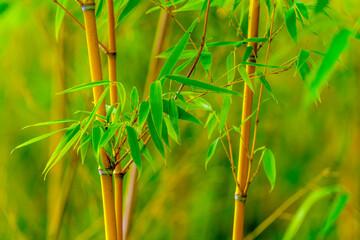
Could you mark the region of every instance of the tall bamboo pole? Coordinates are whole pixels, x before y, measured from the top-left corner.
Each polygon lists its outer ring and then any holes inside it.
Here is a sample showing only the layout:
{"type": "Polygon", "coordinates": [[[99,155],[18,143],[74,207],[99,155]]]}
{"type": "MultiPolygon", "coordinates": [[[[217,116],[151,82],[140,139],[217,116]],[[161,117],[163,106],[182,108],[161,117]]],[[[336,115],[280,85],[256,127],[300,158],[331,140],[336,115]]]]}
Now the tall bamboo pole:
{"type": "MultiPolygon", "coordinates": [[[[238,185],[236,186],[235,197],[234,223],[233,228],[233,240],[239,240],[243,239],[244,213],[245,208],[246,192],[244,192],[246,184],[248,168],[249,154],[249,147],[251,124],[250,120],[244,123],[241,128],[241,132],[239,152],[238,168],[237,175],[237,179],[238,185]]],[[[253,38],[258,36],[259,14],[260,9],[259,0],[250,0],[249,13],[249,17],[248,38],[253,38]]],[[[243,99],[242,118],[242,123],[250,116],[252,112],[252,107],[253,93],[249,86],[245,84],[244,89],[243,99]]],[[[256,53],[257,47],[257,43],[248,43],[248,46],[252,46],[254,49],[248,61],[255,62],[256,53]]],[[[253,66],[247,65],[246,68],[248,75],[251,75],[255,73],[255,67],[253,66]]]]}
{"type": "MultiPolygon", "coordinates": [[[[102,76],[100,56],[99,52],[97,30],[96,26],[95,11],[95,5],[94,0],[86,0],[82,8],[84,14],[86,35],[88,50],[90,67],[91,73],[91,77],[93,82],[102,80],[102,76]]],[[[116,232],[115,209],[114,202],[113,183],[112,176],[108,174],[99,167],[99,170],[101,182],[103,203],[104,212],[105,226],[106,239],[111,240],[117,240],[116,232]]],[[[95,105],[103,92],[103,86],[93,87],[93,94],[95,105]]],[[[101,160],[106,170],[111,170],[111,164],[104,151],[102,149],[101,154],[101,160]]],[[[105,106],[105,101],[103,101],[97,112],[97,114],[105,116],[106,115],[105,106]]]]}

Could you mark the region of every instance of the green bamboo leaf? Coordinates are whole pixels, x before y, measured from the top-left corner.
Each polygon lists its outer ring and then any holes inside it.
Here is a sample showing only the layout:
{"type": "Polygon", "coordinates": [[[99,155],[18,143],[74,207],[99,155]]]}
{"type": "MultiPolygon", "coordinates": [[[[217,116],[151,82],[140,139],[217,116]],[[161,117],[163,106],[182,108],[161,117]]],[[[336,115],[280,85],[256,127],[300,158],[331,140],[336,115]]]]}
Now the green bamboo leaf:
{"type": "Polygon", "coordinates": [[[130,98],[132,102],[131,105],[131,109],[134,110],[138,107],[139,99],[139,97],[138,92],[136,87],[134,87],[131,93],[130,98]]]}
{"type": "Polygon", "coordinates": [[[86,156],[90,139],[91,139],[91,134],[88,134],[85,138],[83,135],[82,141],[78,149],[78,152],[80,149],[80,152],[82,164],[84,164],[84,163],[86,156]]]}
{"type": "Polygon", "coordinates": [[[117,21],[117,24],[119,24],[121,20],[129,14],[141,1],[142,0],[128,0],[127,4],[126,5],[120,15],[117,21]]]}
{"type": "Polygon", "coordinates": [[[142,101],[139,108],[139,116],[138,125],[139,131],[141,131],[149,113],[150,109],[150,105],[148,101],[142,101]]]}
{"type": "Polygon", "coordinates": [[[210,139],[213,132],[218,122],[218,119],[215,113],[214,112],[210,114],[209,114],[208,118],[204,127],[207,127],[208,129],[208,139],[210,139]]]}
{"type": "Polygon", "coordinates": [[[190,58],[190,59],[185,62],[175,69],[173,73],[176,74],[180,72],[188,66],[196,57],[198,55],[197,52],[190,58]]]}
{"type": "Polygon", "coordinates": [[[294,239],[295,236],[299,229],[307,214],[315,203],[325,198],[326,197],[335,193],[341,192],[343,191],[340,187],[336,186],[332,186],[330,187],[322,188],[314,191],[308,196],[296,212],[289,225],[284,235],[283,240],[289,240],[294,239]]]}
{"type": "MultiPolygon", "coordinates": [[[[204,2],[205,1],[207,2],[207,0],[194,0],[190,0],[183,6],[182,7],[175,10],[173,11],[176,12],[180,12],[191,11],[200,10],[203,8],[204,2]]],[[[211,7],[218,6],[220,7],[221,6],[225,3],[224,2],[223,0],[213,0],[210,5],[211,7]]]]}
{"type": "Polygon", "coordinates": [[[140,145],[141,153],[145,158],[151,166],[154,172],[155,170],[155,165],[153,160],[146,146],[142,140],[140,140],[139,145],[140,145]]]}
{"type": "MultiPolygon", "coordinates": [[[[196,54],[197,56],[198,51],[194,50],[183,50],[183,51],[179,57],[178,60],[187,59],[191,58],[196,54]]],[[[174,47],[172,48],[171,48],[160,54],[161,55],[155,56],[158,58],[169,58],[172,53],[172,51],[173,51],[175,47],[174,47]]]]}
{"type": "Polygon", "coordinates": [[[218,138],[214,140],[210,146],[209,151],[208,151],[205,163],[205,169],[207,169],[207,166],[210,160],[213,156],[215,152],[217,144],[218,144],[219,138],[218,138]]]}
{"type": "Polygon", "coordinates": [[[127,133],[128,137],[128,141],[130,148],[131,155],[136,166],[137,167],[139,176],[141,175],[142,167],[141,154],[138,142],[136,131],[132,127],[128,126],[126,126],[127,133]]]}
{"type": "Polygon", "coordinates": [[[280,66],[268,65],[256,63],[250,62],[243,62],[240,64],[245,65],[249,65],[259,67],[274,68],[283,68],[280,66]]]}
{"type": "Polygon", "coordinates": [[[297,28],[296,24],[297,18],[296,20],[296,15],[294,7],[292,7],[285,11],[285,23],[288,31],[291,37],[297,45],[297,28]]]}
{"type": "Polygon", "coordinates": [[[249,85],[249,87],[254,93],[254,90],[252,82],[247,72],[246,71],[245,67],[242,65],[241,64],[238,68],[238,70],[240,74],[240,75],[245,82],[248,87],[249,85]]]}
{"type": "Polygon", "coordinates": [[[251,55],[251,54],[253,51],[253,46],[248,46],[245,50],[243,57],[243,61],[242,59],[243,62],[247,62],[247,61],[251,55]]]}
{"type": "Polygon", "coordinates": [[[233,44],[235,45],[233,46],[237,48],[246,43],[252,42],[253,43],[265,42],[268,41],[268,38],[248,38],[250,39],[245,39],[236,43],[237,44],[233,44]]]}
{"type": "Polygon", "coordinates": [[[321,12],[328,4],[329,0],[318,0],[315,7],[315,13],[321,12]]]}
{"type": "MultiPolygon", "coordinates": [[[[178,106],[177,110],[179,114],[179,119],[183,120],[188,121],[202,125],[201,121],[200,121],[195,117],[182,108],[178,106]]],[[[169,115],[170,114],[169,105],[169,101],[164,99],[163,100],[163,107],[164,113],[169,115]]]]}
{"type": "MultiPolygon", "coordinates": [[[[63,21],[65,15],[65,11],[62,8],[58,7],[57,7],[56,11],[55,20],[55,37],[57,41],[58,39],[59,31],[63,21]]],[[[62,5],[63,6],[66,8],[68,4],[68,0],[61,0],[63,1],[58,0],[62,5]]]]}
{"type": "Polygon", "coordinates": [[[215,42],[206,44],[207,47],[212,47],[227,46],[231,46],[236,44],[237,43],[239,42],[237,41],[218,41],[220,42],[215,42]]]}
{"type": "Polygon", "coordinates": [[[265,173],[271,185],[270,193],[272,191],[275,185],[276,177],[276,164],[274,155],[271,150],[267,149],[266,149],[263,155],[263,165],[265,173]]]}
{"type": "Polygon", "coordinates": [[[179,120],[179,115],[178,108],[174,99],[172,97],[169,101],[169,113],[171,124],[175,131],[178,140],[179,139],[180,141],[180,137],[179,120]]]}
{"type": "Polygon", "coordinates": [[[324,223],[320,232],[320,236],[323,238],[324,238],[329,234],[332,227],[337,219],[344,208],[346,204],[349,197],[350,196],[346,193],[343,193],[338,195],[332,204],[327,215],[327,218],[324,223]]]}
{"type": "MultiPolygon", "coordinates": [[[[92,113],[92,112],[80,110],[76,111],[75,114],[77,114],[82,113],[90,116],[92,113]]],[[[106,121],[106,117],[104,116],[98,115],[100,114],[95,114],[95,116],[105,121],[106,121]]]]}
{"type": "Polygon", "coordinates": [[[90,82],[82,84],[76,86],[65,90],[61,92],[57,93],[57,95],[62,94],[78,91],[82,90],[99,86],[106,85],[112,82],[110,81],[97,81],[93,82],[90,82]]]}
{"type": "Polygon", "coordinates": [[[158,150],[161,155],[164,159],[165,161],[165,152],[163,144],[160,138],[153,122],[153,119],[150,112],[147,118],[147,123],[149,128],[150,134],[154,143],[154,144],[158,150]]]}
{"type": "Polygon", "coordinates": [[[31,139],[21,144],[14,148],[11,152],[11,154],[17,149],[21,148],[34,143],[40,141],[53,135],[57,133],[62,131],[67,130],[70,128],[68,127],[66,128],[65,128],[48,133],[31,139]]]}
{"type": "MultiPolygon", "coordinates": [[[[200,63],[203,67],[205,69],[206,73],[208,72],[211,66],[212,62],[212,57],[211,53],[207,52],[202,52],[200,56],[200,63]]],[[[208,0],[204,0],[206,1],[208,0]]]]}
{"type": "Polygon", "coordinates": [[[260,80],[262,84],[263,84],[274,100],[274,101],[278,102],[278,101],[274,94],[273,93],[272,89],[271,89],[270,85],[265,78],[266,77],[261,76],[264,74],[261,72],[257,72],[258,76],[260,76],[260,80]]]}
{"type": "Polygon", "coordinates": [[[166,75],[166,78],[174,80],[178,82],[187,86],[196,88],[204,90],[211,91],[219,93],[231,94],[239,96],[243,96],[240,93],[236,92],[223,88],[209,84],[195,80],[187,78],[182,76],[166,75]]]}
{"type": "Polygon", "coordinates": [[[51,162],[49,159],[47,166],[46,167],[43,172],[44,176],[44,180],[45,180],[48,173],[51,169],[59,160],[63,158],[63,157],[75,143],[79,138],[81,133],[82,132],[78,130],[81,128],[76,128],[75,127],[74,132],[76,132],[72,137],[66,144],[62,149],[58,155],[54,159],[52,163],[51,162]],[[51,164],[52,165],[48,165],[50,162],[51,164]]]}
{"type": "Polygon", "coordinates": [[[351,33],[349,30],[343,29],[345,30],[341,30],[338,34],[336,34],[332,41],[328,50],[322,62],[315,75],[315,77],[310,86],[310,92],[313,97],[315,96],[319,89],[324,83],[328,77],[332,68],[342,51],[344,50],[348,43],[348,39],[351,33]]]}
{"type": "Polygon", "coordinates": [[[230,96],[225,96],[224,99],[221,110],[220,117],[219,127],[219,131],[222,131],[225,126],[227,119],[229,111],[231,100],[230,96]]]}
{"type": "Polygon", "coordinates": [[[168,134],[169,136],[167,129],[166,124],[163,118],[163,120],[162,127],[161,136],[164,142],[170,151],[171,151],[171,148],[169,143],[169,139],[168,134]]]}
{"type": "Polygon", "coordinates": [[[67,119],[62,119],[60,120],[56,120],[44,122],[39,123],[30,125],[23,127],[23,129],[25,129],[31,127],[43,126],[56,124],[61,123],[73,122],[77,120],[67,119]]]}
{"type": "Polygon", "coordinates": [[[226,63],[227,71],[228,74],[227,75],[228,83],[231,83],[234,79],[235,75],[235,71],[234,66],[235,65],[234,60],[234,56],[235,52],[233,51],[231,51],[227,57],[226,63]]]}
{"type": "Polygon", "coordinates": [[[241,2],[243,0],[235,0],[233,6],[232,13],[233,13],[241,2]]]}
{"type": "MultiPolygon", "coordinates": [[[[162,68],[159,75],[158,80],[162,79],[165,75],[170,74],[177,62],[184,49],[187,44],[190,37],[190,32],[192,32],[197,22],[197,18],[191,25],[183,36],[177,44],[176,46],[162,68]]],[[[164,83],[162,80],[162,84],[164,83]]]]}
{"type": "Polygon", "coordinates": [[[310,72],[310,69],[308,64],[307,63],[307,59],[309,58],[310,54],[308,51],[302,50],[301,50],[298,61],[296,63],[296,70],[295,75],[298,71],[303,81],[304,83],[306,79],[306,78],[310,72]]]}
{"type": "Polygon", "coordinates": [[[109,122],[111,121],[111,115],[114,113],[114,109],[116,104],[113,104],[113,105],[108,108],[107,107],[106,122],[110,123],[109,122]]]}
{"type": "Polygon", "coordinates": [[[164,119],[167,129],[167,131],[170,137],[178,144],[180,144],[178,137],[174,129],[174,128],[171,123],[169,116],[165,116],[164,119]]]}
{"type": "Polygon", "coordinates": [[[295,4],[297,8],[301,14],[305,19],[309,20],[309,15],[308,10],[305,4],[301,2],[295,2],[295,4]]]}
{"type": "MultiPolygon", "coordinates": [[[[172,6],[176,6],[174,5],[188,1],[186,0],[175,0],[167,2],[164,4],[166,5],[162,4],[162,6],[165,6],[167,8],[172,6]]],[[[150,9],[146,11],[146,14],[148,14],[158,10],[161,10],[161,7],[159,6],[155,6],[157,7],[150,8],[150,9]]]]}
{"type": "Polygon", "coordinates": [[[105,146],[116,133],[121,126],[123,124],[119,123],[114,123],[116,124],[112,124],[105,132],[102,136],[100,141],[99,146],[100,149],[105,146]]]}
{"type": "Polygon", "coordinates": [[[122,112],[125,106],[126,102],[126,91],[124,87],[120,82],[116,82],[117,88],[118,98],[119,98],[118,100],[121,107],[121,109],[120,113],[122,112]]]}
{"type": "Polygon", "coordinates": [[[99,157],[100,143],[102,135],[102,131],[100,127],[96,126],[98,127],[94,127],[92,131],[92,145],[95,156],[99,163],[99,157]]]}
{"type": "Polygon", "coordinates": [[[161,134],[162,126],[161,128],[163,116],[163,110],[162,91],[161,81],[156,81],[152,83],[151,82],[150,89],[149,97],[150,105],[150,109],[155,127],[158,133],[161,134]]]}
{"type": "Polygon", "coordinates": [[[98,6],[96,10],[96,16],[95,14],[97,20],[100,16],[102,12],[103,7],[105,2],[104,0],[100,0],[99,4],[96,6],[98,6]]]}

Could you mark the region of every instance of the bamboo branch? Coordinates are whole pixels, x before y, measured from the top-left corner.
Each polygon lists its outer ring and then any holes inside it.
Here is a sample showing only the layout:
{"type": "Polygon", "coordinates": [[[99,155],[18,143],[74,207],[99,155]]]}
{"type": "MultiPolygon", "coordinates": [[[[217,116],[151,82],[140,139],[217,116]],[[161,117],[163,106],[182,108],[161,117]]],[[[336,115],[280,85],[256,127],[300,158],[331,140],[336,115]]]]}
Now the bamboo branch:
{"type": "MultiPolygon", "coordinates": [[[[248,151],[249,147],[250,135],[251,121],[246,121],[241,127],[241,135],[239,151],[239,160],[238,164],[237,179],[240,185],[236,186],[235,197],[234,223],[233,228],[233,240],[239,240],[243,239],[244,214],[245,206],[246,194],[244,191],[246,185],[248,166],[248,151]]],[[[248,38],[253,38],[258,36],[259,15],[260,7],[258,0],[251,0],[249,8],[249,19],[248,38]]],[[[252,111],[252,106],[253,92],[246,83],[244,86],[244,91],[242,115],[242,123],[251,115],[252,111]]],[[[248,46],[252,46],[254,50],[250,57],[250,62],[255,62],[257,52],[256,51],[257,47],[257,43],[248,43],[248,46]]],[[[255,67],[247,64],[246,69],[249,76],[255,73],[255,67]]]]}

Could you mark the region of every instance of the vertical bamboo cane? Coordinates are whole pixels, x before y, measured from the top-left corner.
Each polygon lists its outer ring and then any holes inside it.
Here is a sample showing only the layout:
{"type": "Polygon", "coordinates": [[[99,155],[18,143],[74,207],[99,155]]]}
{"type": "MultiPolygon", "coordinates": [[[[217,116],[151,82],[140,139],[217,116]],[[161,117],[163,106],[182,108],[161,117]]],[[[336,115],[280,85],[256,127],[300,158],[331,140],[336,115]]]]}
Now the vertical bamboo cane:
{"type": "MultiPolygon", "coordinates": [[[[102,77],[101,64],[99,51],[98,46],[98,40],[96,24],[95,13],[95,5],[94,0],[86,0],[82,8],[84,14],[87,43],[92,81],[101,81],[102,77]]],[[[101,182],[103,203],[105,223],[105,227],[106,239],[111,240],[117,240],[116,232],[115,209],[114,202],[113,183],[112,176],[104,173],[104,172],[100,167],[99,169],[101,182]]],[[[100,86],[93,88],[94,103],[96,103],[101,95],[104,87],[100,86]]],[[[104,151],[101,151],[101,160],[106,170],[110,170],[111,165],[104,151]]],[[[97,113],[104,116],[106,114],[105,107],[105,101],[103,101],[97,113]]]]}
{"type": "MultiPolygon", "coordinates": [[[[108,20],[108,25],[109,47],[108,60],[109,80],[116,83],[116,47],[115,26],[113,0],[107,0],[108,20]]],[[[121,164],[118,164],[115,168],[114,172],[114,176],[115,206],[116,229],[117,235],[117,240],[123,240],[123,230],[122,211],[123,199],[123,176],[121,168],[121,164]]],[[[117,104],[117,88],[114,83],[110,88],[110,97],[111,105],[117,104]]]]}
{"type": "MultiPolygon", "coordinates": [[[[244,123],[241,128],[241,134],[240,143],[238,168],[237,175],[237,180],[239,184],[236,186],[235,197],[234,224],[233,227],[233,240],[238,240],[243,239],[244,213],[245,208],[246,192],[244,192],[247,177],[248,167],[249,143],[250,137],[251,121],[249,120],[244,123]]],[[[260,9],[259,0],[250,0],[249,13],[249,19],[248,38],[253,38],[258,36],[259,14],[260,9]]],[[[251,115],[252,111],[252,107],[253,93],[251,89],[245,84],[244,88],[244,92],[242,114],[242,122],[251,115]]],[[[248,46],[253,46],[254,50],[250,57],[248,61],[255,62],[255,60],[257,45],[256,43],[248,43],[248,46]]],[[[251,75],[255,73],[255,67],[253,66],[247,65],[246,68],[248,75],[251,75]]]]}

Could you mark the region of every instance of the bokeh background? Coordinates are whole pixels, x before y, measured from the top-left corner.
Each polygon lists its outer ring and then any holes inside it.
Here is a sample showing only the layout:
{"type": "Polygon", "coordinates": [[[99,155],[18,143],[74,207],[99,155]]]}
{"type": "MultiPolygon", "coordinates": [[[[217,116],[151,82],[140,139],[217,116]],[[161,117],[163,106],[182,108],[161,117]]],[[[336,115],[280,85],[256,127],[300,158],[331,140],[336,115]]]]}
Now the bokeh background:
{"type": "MultiPolygon", "coordinates": [[[[1,58],[0,103],[0,239],[46,239],[51,225],[48,220],[57,212],[63,212],[63,219],[58,225],[60,230],[59,239],[104,239],[100,183],[95,159],[90,155],[83,166],[75,154],[69,154],[51,171],[47,180],[43,180],[42,172],[51,152],[61,137],[57,134],[52,138],[18,150],[10,155],[12,149],[26,140],[53,130],[59,126],[22,129],[26,125],[55,119],[80,117],[73,112],[91,109],[91,90],[65,96],[54,94],[61,90],[90,80],[84,31],[66,15],[57,40],[54,31],[56,5],[51,1],[2,1],[0,13],[0,54],[1,58]],[[56,209],[56,200],[66,199],[65,209],[56,209]]],[[[267,146],[276,155],[277,177],[275,189],[269,194],[270,186],[262,170],[249,189],[246,212],[245,233],[250,233],[282,204],[300,189],[309,190],[280,215],[257,239],[281,239],[294,213],[312,190],[331,185],[341,185],[349,195],[349,200],[327,239],[356,239],[360,238],[359,177],[360,116],[359,95],[360,89],[359,40],[352,39],[340,58],[343,63],[336,63],[329,79],[329,84],[321,91],[321,103],[306,105],[306,88],[298,75],[294,76],[294,69],[268,78],[279,103],[269,100],[261,108],[257,146],[267,146]],[[327,167],[331,172],[309,188],[305,187],[327,167]]],[[[223,150],[219,146],[206,171],[204,165],[207,151],[216,134],[208,139],[207,130],[198,125],[182,123],[182,145],[173,144],[173,152],[167,152],[167,164],[160,158],[151,144],[149,149],[154,157],[156,166],[155,172],[146,162],[144,171],[137,183],[135,207],[128,239],[230,239],[232,231],[234,191],[235,187],[229,163],[223,150]]],[[[129,93],[134,85],[142,92],[144,88],[159,11],[145,14],[147,10],[155,5],[150,1],[144,1],[117,27],[118,77],[129,93]]],[[[360,3],[356,0],[344,1],[334,0],[326,10],[329,16],[310,13],[311,29],[316,35],[298,25],[299,33],[299,46],[304,49],[326,52],[333,36],[342,28],[352,29],[360,15],[360,3]]],[[[207,37],[207,41],[234,40],[239,39],[234,28],[229,25],[227,8],[211,8],[207,37]]],[[[333,198],[326,198],[315,204],[302,225],[296,239],[315,239],[328,211],[333,198]]],[[[295,45],[284,27],[273,42],[269,64],[274,65],[279,64],[299,54],[300,48],[295,45]]],[[[226,72],[226,58],[232,47],[210,48],[213,58],[211,72],[215,80],[226,72]]],[[[166,48],[173,46],[184,33],[174,21],[170,21],[166,42],[166,48]]],[[[229,125],[239,125],[241,116],[241,98],[234,98],[229,117],[229,125]]],[[[198,16],[199,11],[176,13],[180,22],[186,27],[198,16]]],[[[100,39],[106,44],[106,19],[103,15],[98,21],[100,39]]],[[[69,1],[68,9],[83,23],[81,11],[74,1],[69,1]]],[[[263,35],[267,15],[264,2],[262,2],[260,31],[263,35]]],[[[233,132],[234,155],[237,156],[238,134],[233,132]]],[[[202,80],[206,74],[199,66],[194,77],[202,80]]],[[[213,95],[206,98],[216,110],[220,110],[213,95]]],[[[203,19],[193,33],[201,38],[203,19]]],[[[107,78],[106,58],[102,53],[104,78],[107,78]]],[[[206,111],[198,111],[196,115],[205,123],[206,111]]],[[[260,62],[264,60],[266,49],[262,48],[259,54],[260,62]]],[[[311,54],[317,64],[323,58],[319,55],[311,54]]],[[[283,20],[280,15],[274,24],[279,27],[283,20]]],[[[241,91],[242,85],[234,89],[241,91]]]]}

